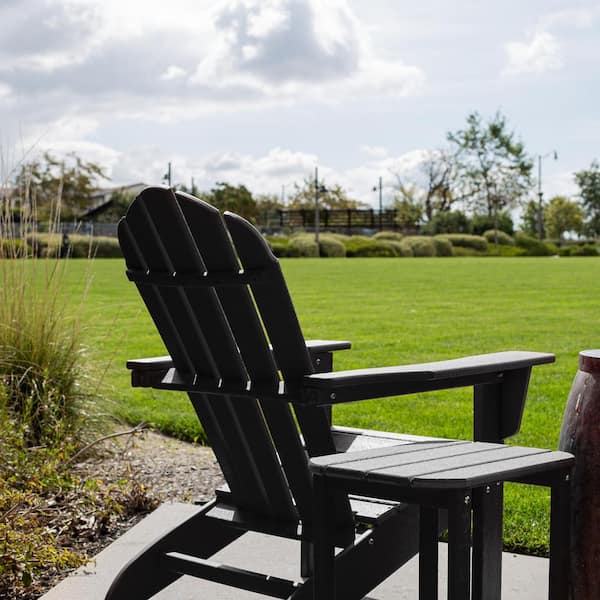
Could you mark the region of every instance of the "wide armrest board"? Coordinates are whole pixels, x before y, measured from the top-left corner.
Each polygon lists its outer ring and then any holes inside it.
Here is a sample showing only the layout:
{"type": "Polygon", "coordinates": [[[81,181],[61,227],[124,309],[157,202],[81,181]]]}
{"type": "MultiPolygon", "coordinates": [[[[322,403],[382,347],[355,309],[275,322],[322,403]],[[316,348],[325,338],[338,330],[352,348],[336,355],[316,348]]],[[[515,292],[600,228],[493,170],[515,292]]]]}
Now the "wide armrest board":
{"type": "Polygon", "coordinates": [[[554,362],[554,355],[545,353],[518,351],[508,351],[467,357],[443,361],[399,366],[322,373],[305,376],[303,382],[303,401],[313,404],[327,404],[380,397],[406,394],[449,387],[454,387],[492,383],[501,383],[503,374],[510,371],[529,369],[533,366],[554,362]]]}
{"type": "MultiPolygon", "coordinates": [[[[135,387],[155,387],[159,385],[162,379],[173,366],[173,361],[169,355],[163,356],[128,360],[126,364],[127,368],[132,370],[132,385],[135,387]]],[[[309,354],[316,357],[323,356],[334,351],[345,350],[351,348],[351,342],[343,340],[306,340],[306,346],[309,354]]],[[[321,371],[325,368],[330,368],[331,357],[328,364],[320,364],[320,358],[315,364],[316,371],[321,371]]]]}

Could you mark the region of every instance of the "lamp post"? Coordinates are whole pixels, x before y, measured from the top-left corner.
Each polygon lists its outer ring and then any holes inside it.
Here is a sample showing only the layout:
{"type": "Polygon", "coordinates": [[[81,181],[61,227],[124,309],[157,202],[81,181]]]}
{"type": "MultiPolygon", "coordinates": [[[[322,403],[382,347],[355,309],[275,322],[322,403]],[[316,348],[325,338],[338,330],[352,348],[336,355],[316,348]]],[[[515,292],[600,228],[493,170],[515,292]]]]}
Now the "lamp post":
{"type": "Polygon", "coordinates": [[[324,185],[319,183],[318,176],[318,167],[315,167],[315,177],[314,181],[315,195],[315,240],[318,249],[319,241],[319,231],[320,227],[319,216],[319,193],[323,194],[327,192],[327,190],[324,185]]]}
{"type": "Polygon", "coordinates": [[[542,163],[543,159],[548,157],[552,155],[554,160],[558,160],[558,155],[555,150],[544,155],[538,155],[538,203],[537,226],[538,238],[541,239],[543,238],[543,202],[542,179],[542,163]]]}
{"type": "Polygon", "coordinates": [[[374,192],[378,190],[379,194],[379,229],[381,232],[382,228],[382,178],[380,175],[378,182],[378,186],[374,186],[372,189],[373,193],[374,192]]]}
{"type": "Polygon", "coordinates": [[[168,169],[164,176],[163,177],[163,181],[167,182],[169,187],[171,187],[172,181],[172,171],[171,162],[168,162],[168,169]]]}

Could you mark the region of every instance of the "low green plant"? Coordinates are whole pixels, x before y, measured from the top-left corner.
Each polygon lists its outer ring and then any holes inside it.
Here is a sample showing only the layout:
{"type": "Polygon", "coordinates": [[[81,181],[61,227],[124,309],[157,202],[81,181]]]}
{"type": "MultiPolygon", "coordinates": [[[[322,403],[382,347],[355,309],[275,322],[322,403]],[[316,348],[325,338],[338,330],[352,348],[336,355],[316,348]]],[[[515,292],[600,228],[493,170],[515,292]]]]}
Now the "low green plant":
{"type": "Polygon", "coordinates": [[[392,231],[381,231],[373,235],[373,239],[379,240],[396,241],[401,241],[404,237],[401,233],[392,231]]]}
{"type": "Polygon", "coordinates": [[[304,257],[319,257],[319,248],[314,238],[314,234],[303,233],[301,234],[297,234],[291,237],[288,247],[291,253],[292,251],[295,256],[304,257]]]}
{"type": "Polygon", "coordinates": [[[482,235],[488,242],[490,244],[495,244],[496,240],[497,243],[505,246],[515,246],[515,241],[512,236],[501,230],[492,230],[494,229],[485,231],[482,235]]]}
{"type": "Polygon", "coordinates": [[[514,238],[516,245],[524,250],[526,256],[551,256],[559,253],[558,247],[551,243],[546,243],[520,231],[515,234],[514,238]]]}
{"type": "Polygon", "coordinates": [[[435,255],[441,257],[454,256],[453,247],[450,241],[442,235],[438,235],[433,238],[433,242],[435,249],[435,255]]]}
{"type": "Polygon", "coordinates": [[[397,241],[391,240],[387,240],[386,243],[391,245],[394,249],[399,257],[415,257],[411,244],[406,242],[405,240],[397,241]]]}
{"type": "Polygon", "coordinates": [[[0,515],[0,597],[9,600],[20,598],[39,598],[41,580],[73,569],[86,563],[88,558],[72,541],[80,537],[94,539],[114,529],[118,520],[140,512],[151,510],[157,503],[147,490],[132,478],[107,483],[99,479],[80,479],[68,465],[77,448],[72,440],[63,439],[54,444],[31,447],[26,444],[27,433],[22,424],[5,410],[0,411],[0,515]]]}
{"type": "Polygon", "coordinates": [[[326,234],[319,235],[319,256],[324,257],[341,258],[346,256],[346,249],[344,243],[333,236],[326,234]]]}
{"type": "Polygon", "coordinates": [[[488,249],[488,241],[484,237],[475,235],[465,234],[448,233],[443,236],[443,238],[449,240],[455,250],[459,247],[473,250],[479,253],[487,253],[488,249]]]}
{"type": "Polygon", "coordinates": [[[436,255],[435,246],[432,238],[428,236],[406,236],[403,241],[410,246],[415,257],[432,257],[436,255]]]}
{"type": "Polygon", "coordinates": [[[375,240],[365,236],[352,236],[344,242],[347,257],[397,257],[398,253],[392,242],[375,240]]]}
{"type": "Polygon", "coordinates": [[[488,254],[490,256],[511,257],[526,256],[526,251],[522,248],[515,245],[504,245],[500,244],[496,247],[491,244],[488,254]]]}
{"type": "Polygon", "coordinates": [[[592,244],[586,244],[578,245],[572,244],[574,245],[567,245],[560,247],[558,252],[560,256],[598,256],[598,250],[596,246],[592,244]]]}
{"type": "Polygon", "coordinates": [[[68,235],[68,241],[69,255],[73,258],[120,258],[122,255],[117,238],[105,236],[91,236],[76,234],[68,235]]]}

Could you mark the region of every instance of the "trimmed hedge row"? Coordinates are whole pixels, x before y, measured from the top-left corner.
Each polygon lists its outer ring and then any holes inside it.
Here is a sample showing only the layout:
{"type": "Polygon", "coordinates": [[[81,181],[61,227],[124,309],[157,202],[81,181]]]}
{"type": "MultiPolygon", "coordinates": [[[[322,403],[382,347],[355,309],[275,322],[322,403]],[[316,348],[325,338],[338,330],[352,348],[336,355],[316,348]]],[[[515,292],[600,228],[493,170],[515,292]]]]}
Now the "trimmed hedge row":
{"type": "Polygon", "coordinates": [[[552,242],[542,241],[519,232],[513,237],[498,229],[498,247],[494,243],[495,232],[489,229],[481,236],[466,234],[441,234],[434,236],[406,236],[393,232],[381,232],[371,237],[358,235],[352,236],[332,233],[320,234],[318,249],[313,234],[304,233],[296,234],[289,238],[274,236],[267,236],[267,240],[277,257],[398,257],[496,256],[595,256],[599,255],[598,249],[591,243],[564,246],[560,248],[552,242]]]}

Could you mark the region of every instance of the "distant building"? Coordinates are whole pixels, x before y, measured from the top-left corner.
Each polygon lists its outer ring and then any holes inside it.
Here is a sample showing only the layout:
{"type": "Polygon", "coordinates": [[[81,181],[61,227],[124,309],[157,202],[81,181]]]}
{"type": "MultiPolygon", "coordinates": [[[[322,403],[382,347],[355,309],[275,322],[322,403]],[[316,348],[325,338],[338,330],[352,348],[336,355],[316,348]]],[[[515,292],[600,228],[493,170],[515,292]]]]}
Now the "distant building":
{"type": "Polygon", "coordinates": [[[81,214],[79,218],[84,221],[94,221],[103,213],[107,211],[112,205],[112,195],[116,192],[122,192],[135,196],[148,186],[146,183],[135,183],[127,185],[108,188],[102,188],[97,190],[91,197],[91,207],[81,214]]]}

